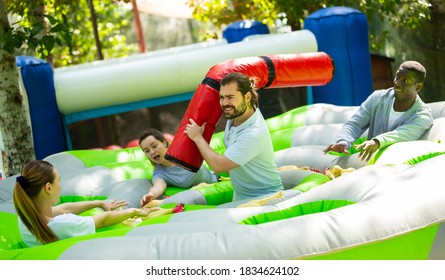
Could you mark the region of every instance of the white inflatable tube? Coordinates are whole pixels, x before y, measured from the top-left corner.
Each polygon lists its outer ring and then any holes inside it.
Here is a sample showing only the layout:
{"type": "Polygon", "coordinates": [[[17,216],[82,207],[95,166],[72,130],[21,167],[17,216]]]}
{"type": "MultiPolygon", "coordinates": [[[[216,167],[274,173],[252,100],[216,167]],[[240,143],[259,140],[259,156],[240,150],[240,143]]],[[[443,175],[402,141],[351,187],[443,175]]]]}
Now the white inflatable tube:
{"type": "Polygon", "coordinates": [[[60,111],[65,115],[87,110],[176,95],[194,91],[209,69],[216,64],[231,59],[249,56],[313,52],[317,52],[317,43],[314,34],[306,29],[286,34],[263,35],[264,37],[255,39],[254,42],[239,42],[189,50],[184,52],[167,55],[141,57],[140,60],[124,60],[120,63],[111,63],[105,67],[73,67],[71,72],[70,67],[61,70],[55,69],[54,79],[57,103],[60,111]]]}
{"type": "Polygon", "coordinates": [[[92,69],[92,68],[96,69],[100,67],[109,67],[110,65],[117,64],[127,63],[133,61],[143,60],[150,59],[155,57],[172,55],[198,49],[202,49],[212,47],[223,45],[228,45],[227,41],[225,39],[211,40],[213,39],[203,42],[181,46],[172,47],[170,48],[152,51],[147,52],[124,57],[110,59],[104,60],[100,60],[88,63],[84,63],[65,67],[58,68],[55,70],[59,73],[75,71],[88,68],[92,69]]]}

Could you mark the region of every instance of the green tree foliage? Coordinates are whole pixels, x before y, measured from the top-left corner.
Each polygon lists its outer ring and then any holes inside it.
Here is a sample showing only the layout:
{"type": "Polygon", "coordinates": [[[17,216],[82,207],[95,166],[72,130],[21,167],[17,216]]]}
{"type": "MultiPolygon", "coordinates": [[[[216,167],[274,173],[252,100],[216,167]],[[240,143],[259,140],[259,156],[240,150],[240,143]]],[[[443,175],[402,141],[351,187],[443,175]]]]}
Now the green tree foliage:
{"type": "Polygon", "coordinates": [[[48,54],[54,47],[56,43],[61,46],[65,43],[69,43],[71,39],[68,29],[64,24],[59,22],[55,17],[44,14],[44,5],[42,1],[30,1],[27,6],[26,2],[14,2],[6,0],[5,2],[8,9],[14,9],[19,16],[14,18],[16,21],[12,23],[12,28],[9,28],[2,38],[5,43],[5,50],[14,55],[16,49],[25,48],[35,51],[48,54]],[[29,20],[24,20],[25,17],[29,20]]]}
{"type": "Polygon", "coordinates": [[[429,7],[432,5],[428,1],[424,0],[365,0],[358,1],[356,0],[331,0],[327,1],[315,0],[274,0],[276,7],[287,14],[290,25],[294,27],[300,27],[303,20],[306,16],[315,11],[323,8],[337,6],[347,6],[358,10],[362,12],[371,20],[376,17],[388,20],[393,26],[403,26],[409,28],[416,28],[421,25],[424,20],[429,19],[430,15],[429,7]]]}
{"type": "MultiPolygon", "coordinates": [[[[50,57],[54,66],[64,66],[89,62],[96,60],[96,48],[92,23],[90,17],[90,12],[87,0],[32,0],[28,1],[16,0],[5,0],[8,12],[13,15],[14,20],[8,46],[20,49],[18,54],[31,55],[44,59],[50,57]]],[[[124,56],[136,51],[136,45],[127,45],[125,32],[129,29],[132,17],[131,9],[123,5],[124,1],[110,0],[93,1],[98,25],[98,31],[104,58],[111,58],[124,56]]]]}
{"type": "Polygon", "coordinates": [[[67,27],[63,23],[59,23],[56,18],[49,15],[43,15],[48,20],[49,24],[46,26],[45,21],[37,20],[30,22],[16,28],[11,28],[5,35],[5,48],[9,53],[14,53],[16,49],[25,48],[47,56],[53,49],[56,44],[62,47],[66,44],[71,44],[71,36],[67,27]]]}
{"type": "Polygon", "coordinates": [[[188,0],[188,4],[194,8],[193,17],[199,21],[208,22],[212,22],[215,26],[220,27],[224,24],[228,24],[241,19],[252,19],[254,18],[266,24],[274,23],[270,21],[277,17],[274,1],[256,0],[222,1],[188,0]]]}
{"type": "MultiPolygon", "coordinates": [[[[274,25],[273,20],[277,18],[277,9],[275,9],[274,1],[256,0],[223,1],[209,0],[211,1],[201,0],[187,0],[188,5],[194,9],[192,17],[200,22],[210,23],[219,30],[224,26],[239,20],[250,19],[255,19],[269,26],[274,25]]],[[[218,38],[217,34],[211,30],[206,30],[204,36],[201,35],[202,39],[213,38],[218,38]]]]}
{"type": "MultiPolygon", "coordinates": [[[[231,0],[227,1],[213,0],[187,0],[188,4],[194,9],[193,17],[199,21],[212,22],[214,26],[221,29],[226,25],[235,21],[244,19],[257,20],[266,24],[270,27],[274,27],[275,20],[285,12],[287,24],[291,26],[293,30],[298,30],[302,28],[304,18],[316,11],[323,8],[337,6],[347,6],[358,10],[364,13],[370,21],[377,19],[387,20],[394,26],[414,29],[418,27],[426,20],[430,20],[430,12],[429,8],[431,4],[429,0],[331,0],[327,1],[319,0],[272,0],[268,1],[260,0],[231,0]]],[[[372,41],[378,40],[383,34],[371,34],[372,41]]]]}

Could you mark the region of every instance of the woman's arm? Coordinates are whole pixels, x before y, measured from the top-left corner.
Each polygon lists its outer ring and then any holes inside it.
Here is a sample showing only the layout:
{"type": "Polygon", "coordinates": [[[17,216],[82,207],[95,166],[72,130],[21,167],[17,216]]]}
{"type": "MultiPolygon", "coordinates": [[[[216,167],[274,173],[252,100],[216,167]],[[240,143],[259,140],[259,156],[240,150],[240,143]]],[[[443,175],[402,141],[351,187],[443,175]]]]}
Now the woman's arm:
{"type": "Polygon", "coordinates": [[[129,203],[123,200],[119,201],[115,199],[112,201],[101,200],[87,201],[75,202],[65,203],[52,207],[53,216],[57,216],[62,214],[69,213],[76,214],[76,215],[91,209],[98,207],[102,208],[104,211],[108,211],[116,209],[125,206],[129,203]]]}
{"type": "Polygon", "coordinates": [[[160,208],[144,208],[140,209],[134,208],[128,208],[123,210],[117,211],[107,211],[97,215],[92,216],[95,223],[96,230],[105,227],[114,225],[119,223],[129,218],[136,217],[147,217],[152,211],[156,211],[160,208]]]}
{"type": "Polygon", "coordinates": [[[165,192],[167,185],[164,179],[158,178],[159,179],[155,179],[152,183],[153,185],[149,190],[147,194],[142,197],[140,204],[141,208],[154,199],[158,198],[159,197],[165,192]]]}

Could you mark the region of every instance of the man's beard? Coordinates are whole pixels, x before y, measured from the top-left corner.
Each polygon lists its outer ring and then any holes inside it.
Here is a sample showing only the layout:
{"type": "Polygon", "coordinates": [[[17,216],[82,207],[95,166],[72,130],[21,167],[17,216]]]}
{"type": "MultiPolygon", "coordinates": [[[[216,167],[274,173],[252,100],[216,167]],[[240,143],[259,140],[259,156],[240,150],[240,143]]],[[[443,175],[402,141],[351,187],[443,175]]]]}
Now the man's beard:
{"type": "Polygon", "coordinates": [[[243,102],[240,106],[236,107],[230,105],[228,106],[224,106],[223,109],[223,113],[226,119],[234,119],[242,115],[246,112],[247,108],[247,105],[245,101],[243,101],[243,102]],[[224,111],[224,108],[232,108],[233,111],[227,112],[224,111]]]}

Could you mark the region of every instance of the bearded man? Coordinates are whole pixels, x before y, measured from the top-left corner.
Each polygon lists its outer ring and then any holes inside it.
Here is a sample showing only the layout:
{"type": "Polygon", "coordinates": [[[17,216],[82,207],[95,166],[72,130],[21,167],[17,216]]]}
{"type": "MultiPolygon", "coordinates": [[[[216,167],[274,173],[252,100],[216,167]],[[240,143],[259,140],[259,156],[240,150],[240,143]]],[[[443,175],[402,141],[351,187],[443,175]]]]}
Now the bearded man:
{"type": "Polygon", "coordinates": [[[235,72],[226,75],[220,82],[220,104],[224,115],[227,120],[224,136],[224,141],[227,148],[223,155],[216,153],[202,136],[205,124],[199,127],[193,119],[189,119],[190,123],[186,127],[185,132],[191,140],[195,142],[202,156],[215,173],[229,172],[234,190],[233,201],[248,199],[281,191],[283,186],[274,157],[274,152],[268,127],[258,107],[258,96],[254,88],[254,79],[240,73],[235,72]]]}

